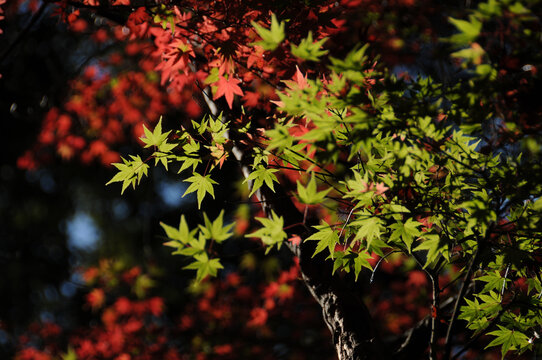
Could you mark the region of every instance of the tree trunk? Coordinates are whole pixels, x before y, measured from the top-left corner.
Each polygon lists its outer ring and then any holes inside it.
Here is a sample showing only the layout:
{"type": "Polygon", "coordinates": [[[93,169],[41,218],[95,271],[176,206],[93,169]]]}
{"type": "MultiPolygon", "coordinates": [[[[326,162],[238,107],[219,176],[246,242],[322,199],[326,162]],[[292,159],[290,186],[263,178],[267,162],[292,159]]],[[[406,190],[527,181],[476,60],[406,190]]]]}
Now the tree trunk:
{"type": "MultiPolygon", "coordinates": [[[[332,335],[333,341],[339,360],[389,359],[391,354],[379,341],[371,315],[363,301],[359,283],[354,282],[353,277],[342,277],[338,275],[333,275],[332,262],[321,253],[312,258],[316,245],[315,241],[304,242],[299,246],[288,244],[292,252],[299,258],[302,276],[305,284],[312,295],[321,307],[323,317],[332,335]]],[[[290,233],[299,235],[304,239],[311,235],[312,229],[309,225],[318,219],[304,219],[303,213],[299,212],[283,189],[278,187],[275,193],[263,188],[260,196],[265,205],[264,208],[271,209],[284,218],[285,224],[290,233]]]]}
{"type": "Polygon", "coordinates": [[[332,335],[333,341],[339,360],[385,359],[390,357],[385,348],[380,342],[376,333],[373,320],[366,306],[361,298],[361,294],[354,287],[356,283],[349,283],[347,279],[332,275],[331,261],[325,261],[323,256],[311,258],[314,248],[303,246],[301,250],[300,262],[303,279],[307,287],[315,299],[321,306],[323,317],[332,335]]]}

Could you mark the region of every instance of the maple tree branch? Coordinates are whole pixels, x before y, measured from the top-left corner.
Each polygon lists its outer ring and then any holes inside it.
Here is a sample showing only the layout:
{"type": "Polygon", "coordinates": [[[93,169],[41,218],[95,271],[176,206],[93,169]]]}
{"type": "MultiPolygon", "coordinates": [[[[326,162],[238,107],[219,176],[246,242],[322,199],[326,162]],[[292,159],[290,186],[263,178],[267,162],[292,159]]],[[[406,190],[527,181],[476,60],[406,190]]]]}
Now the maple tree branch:
{"type": "MultiPolygon", "coordinates": [[[[380,258],[372,270],[369,282],[372,283],[373,283],[376,272],[380,266],[383,261],[389,256],[394,253],[397,253],[401,251],[397,250],[392,250],[382,257],[380,257],[380,258]]],[[[341,232],[342,234],[342,229],[341,232]]]]}
{"type": "MultiPolygon", "coordinates": [[[[393,355],[395,360],[400,360],[404,359],[409,360],[412,358],[412,354],[422,354],[427,348],[427,344],[430,343],[432,323],[431,315],[428,315],[422,319],[411,328],[404,333],[404,339],[399,348],[393,355]]],[[[440,303],[440,311],[445,312],[453,303],[453,298],[451,297],[440,303]]]]}
{"type": "MultiPolygon", "coordinates": [[[[307,172],[307,170],[302,168],[297,167],[299,168],[294,167],[281,165],[274,161],[276,163],[272,164],[269,164],[270,167],[278,169],[289,170],[303,172],[307,172]]],[[[326,176],[326,174],[318,171],[313,170],[312,173],[319,175],[326,176]]]]}

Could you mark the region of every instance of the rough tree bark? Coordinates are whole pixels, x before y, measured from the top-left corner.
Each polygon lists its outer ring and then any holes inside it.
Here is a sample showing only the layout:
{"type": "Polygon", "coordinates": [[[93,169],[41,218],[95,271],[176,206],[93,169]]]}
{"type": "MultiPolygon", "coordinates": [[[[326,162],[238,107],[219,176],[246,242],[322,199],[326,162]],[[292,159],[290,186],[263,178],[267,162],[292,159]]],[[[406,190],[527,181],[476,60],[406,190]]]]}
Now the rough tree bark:
{"type": "MultiPolygon", "coordinates": [[[[370,313],[361,297],[360,286],[351,279],[332,274],[332,262],[326,260],[324,255],[319,254],[312,258],[315,248],[315,242],[302,242],[300,246],[289,244],[289,249],[299,258],[303,281],[311,294],[321,307],[323,318],[330,331],[337,354],[339,360],[356,360],[385,359],[390,358],[391,354],[379,339],[370,313]]],[[[277,187],[274,193],[268,190],[262,190],[260,197],[265,206],[284,218],[285,222],[285,227],[289,229],[290,233],[300,235],[303,239],[311,235],[310,224],[317,223],[317,219],[305,219],[302,213],[298,211],[282,187],[277,187]]]]}

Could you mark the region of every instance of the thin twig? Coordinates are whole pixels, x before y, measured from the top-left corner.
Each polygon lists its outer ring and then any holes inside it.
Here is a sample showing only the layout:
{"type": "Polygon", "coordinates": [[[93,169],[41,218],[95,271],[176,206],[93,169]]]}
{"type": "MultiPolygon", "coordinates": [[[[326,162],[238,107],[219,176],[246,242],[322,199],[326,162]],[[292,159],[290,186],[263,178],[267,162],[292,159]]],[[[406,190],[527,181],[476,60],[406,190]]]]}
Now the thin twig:
{"type": "Polygon", "coordinates": [[[453,284],[462,277],[463,273],[461,271],[461,273],[457,275],[454,279],[450,281],[440,289],[440,292],[442,292],[447,288],[453,284]]]}
{"type": "Polygon", "coordinates": [[[400,250],[393,250],[386,254],[385,256],[381,257],[375,266],[371,274],[370,281],[371,284],[374,280],[374,278],[376,271],[380,265],[382,261],[390,255],[394,253],[400,252],[400,250]]]}
{"type": "Polygon", "coordinates": [[[506,282],[507,278],[510,268],[511,265],[509,263],[508,266],[507,266],[503,280],[503,282],[500,295],[501,295],[501,302],[500,300],[501,304],[504,298],[504,294],[506,286],[506,282]]]}
{"type": "Polygon", "coordinates": [[[341,237],[344,230],[347,225],[352,214],[354,210],[354,206],[350,211],[348,216],[338,236],[340,240],[340,236],[341,237]]]}

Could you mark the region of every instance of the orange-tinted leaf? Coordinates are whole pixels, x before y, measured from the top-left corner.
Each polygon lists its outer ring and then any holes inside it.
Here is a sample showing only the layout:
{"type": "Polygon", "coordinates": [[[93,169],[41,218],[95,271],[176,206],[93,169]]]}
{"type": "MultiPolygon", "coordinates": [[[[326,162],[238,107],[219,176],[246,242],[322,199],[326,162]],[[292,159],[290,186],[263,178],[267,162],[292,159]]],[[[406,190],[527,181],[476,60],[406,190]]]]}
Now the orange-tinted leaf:
{"type": "Polygon", "coordinates": [[[98,309],[103,306],[103,305],[105,301],[105,294],[103,290],[101,289],[95,288],[97,289],[94,289],[86,296],[88,304],[92,307],[93,311],[94,310],[98,309]]]}
{"type": "Polygon", "coordinates": [[[231,77],[227,80],[225,77],[221,77],[215,84],[217,85],[217,91],[213,98],[215,100],[223,96],[225,97],[227,102],[230,109],[232,109],[232,105],[235,93],[240,96],[245,95],[241,89],[238,85],[240,82],[238,79],[231,77]]]}

